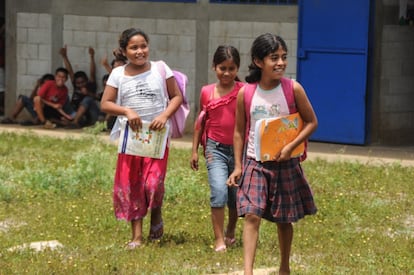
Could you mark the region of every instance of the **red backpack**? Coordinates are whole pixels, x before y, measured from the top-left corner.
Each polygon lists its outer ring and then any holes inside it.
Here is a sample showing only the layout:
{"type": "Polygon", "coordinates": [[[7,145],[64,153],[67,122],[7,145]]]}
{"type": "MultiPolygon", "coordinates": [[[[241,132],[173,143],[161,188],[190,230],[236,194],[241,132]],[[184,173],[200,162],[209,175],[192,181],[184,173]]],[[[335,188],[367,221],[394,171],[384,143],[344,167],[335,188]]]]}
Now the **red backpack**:
{"type": "MultiPolygon", "coordinates": [[[[249,83],[244,86],[244,99],[246,119],[246,128],[245,139],[247,142],[250,126],[250,108],[253,96],[256,90],[257,83],[249,83]]],[[[282,76],[281,81],[282,89],[287,102],[290,114],[298,112],[297,111],[295,99],[293,87],[293,80],[283,77],[282,76]]],[[[300,161],[304,161],[307,156],[307,141],[305,141],[305,149],[303,155],[300,156],[300,161]]]]}

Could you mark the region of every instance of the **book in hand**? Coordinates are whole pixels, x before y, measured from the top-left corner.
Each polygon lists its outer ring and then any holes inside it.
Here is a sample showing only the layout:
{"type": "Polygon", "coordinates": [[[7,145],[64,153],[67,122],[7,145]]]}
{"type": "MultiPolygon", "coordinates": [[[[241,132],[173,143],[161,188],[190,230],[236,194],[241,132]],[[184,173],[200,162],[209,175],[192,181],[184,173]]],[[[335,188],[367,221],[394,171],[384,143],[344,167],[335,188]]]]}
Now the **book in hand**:
{"type": "MultiPolygon", "coordinates": [[[[294,113],[283,117],[261,119],[256,122],[255,129],[255,138],[254,145],[255,143],[256,160],[261,162],[272,161],[276,155],[278,155],[284,146],[294,140],[303,128],[303,121],[298,113],[294,113]]],[[[304,153],[305,147],[304,141],[293,150],[291,157],[299,157],[304,153]]]]}
{"type": "Polygon", "coordinates": [[[169,127],[168,123],[162,130],[157,131],[149,129],[149,122],[143,122],[141,129],[136,132],[132,130],[126,120],[121,120],[121,132],[119,141],[118,146],[118,152],[130,155],[134,155],[138,156],[162,159],[164,156],[167,141],[169,133],[169,127]]]}

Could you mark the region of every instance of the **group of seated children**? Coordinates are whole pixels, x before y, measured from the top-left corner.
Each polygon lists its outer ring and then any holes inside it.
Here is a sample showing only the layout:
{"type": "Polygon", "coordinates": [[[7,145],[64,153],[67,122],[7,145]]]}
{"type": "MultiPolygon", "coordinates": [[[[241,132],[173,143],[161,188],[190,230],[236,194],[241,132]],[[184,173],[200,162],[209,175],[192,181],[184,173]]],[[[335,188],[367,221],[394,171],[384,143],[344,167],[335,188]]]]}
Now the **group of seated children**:
{"type": "MultiPolygon", "coordinates": [[[[67,55],[67,48],[65,45],[59,52],[63,59],[64,67],[56,68],[55,75],[47,74],[43,75],[37,82],[30,95],[19,95],[18,99],[10,115],[0,121],[4,124],[39,125],[43,125],[44,128],[51,129],[58,127],[63,127],[71,129],[76,129],[93,125],[98,121],[105,121],[107,129],[111,129],[114,121],[114,117],[102,113],[99,107],[99,103],[102,93],[97,92],[96,76],[95,53],[93,48],[89,47],[90,65],[90,77],[83,71],[74,72],[67,55]],[[29,120],[18,121],[17,118],[24,108],[31,115],[29,120]],[[70,97],[67,86],[65,84],[68,79],[70,79],[73,87],[73,92],[70,97]]],[[[108,63],[107,58],[103,58],[101,63],[107,71],[102,80],[104,88],[109,74],[114,67],[124,65],[127,61],[118,59],[113,60],[111,65],[108,63]]]]}

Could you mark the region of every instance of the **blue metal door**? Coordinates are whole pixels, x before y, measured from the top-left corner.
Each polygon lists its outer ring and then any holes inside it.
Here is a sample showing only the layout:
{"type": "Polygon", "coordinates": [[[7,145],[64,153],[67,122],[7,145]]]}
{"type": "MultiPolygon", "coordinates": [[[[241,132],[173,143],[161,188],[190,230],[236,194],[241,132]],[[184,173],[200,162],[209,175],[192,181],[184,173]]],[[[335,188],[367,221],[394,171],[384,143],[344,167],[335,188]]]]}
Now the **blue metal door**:
{"type": "Polygon", "coordinates": [[[345,1],[319,0],[302,0],[299,4],[298,60],[297,75],[298,81],[303,85],[314,108],[318,118],[319,126],[315,133],[311,136],[311,140],[327,142],[357,144],[364,144],[367,140],[367,91],[368,65],[370,34],[370,0],[349,0],[345,1]]]}

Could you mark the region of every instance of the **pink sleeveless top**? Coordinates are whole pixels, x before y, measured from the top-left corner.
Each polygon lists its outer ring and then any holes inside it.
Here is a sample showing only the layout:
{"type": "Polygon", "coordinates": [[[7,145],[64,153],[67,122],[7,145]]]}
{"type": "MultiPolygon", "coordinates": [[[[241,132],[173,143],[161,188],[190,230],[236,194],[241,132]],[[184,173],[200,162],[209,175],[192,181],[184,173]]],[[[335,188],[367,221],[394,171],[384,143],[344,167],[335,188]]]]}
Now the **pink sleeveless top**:
{"type": "Polygon", "coordinates": [[[245,83],[239,82],[235,82],[233,89],[230,93],[220,98],[215,99],[211,99],[212,95],[213,95],[216,84],[211,84],[204,87],[205,91],[209,96],[210,100],[208,102],[206,109],[206,121],[205,128],[207,137],[212,139],[223,144],[229,145],[233,145],[233,136],[235,124],[235,115],[237,96],[238,92],[245,83]]]}

